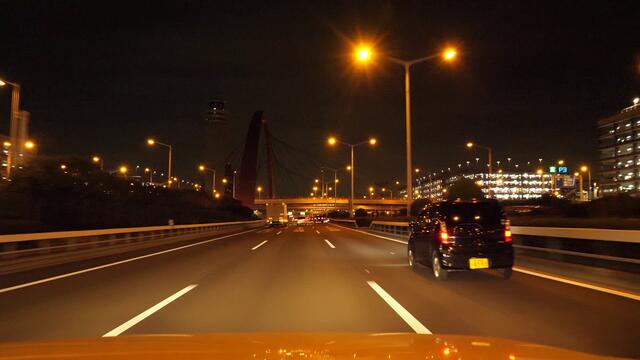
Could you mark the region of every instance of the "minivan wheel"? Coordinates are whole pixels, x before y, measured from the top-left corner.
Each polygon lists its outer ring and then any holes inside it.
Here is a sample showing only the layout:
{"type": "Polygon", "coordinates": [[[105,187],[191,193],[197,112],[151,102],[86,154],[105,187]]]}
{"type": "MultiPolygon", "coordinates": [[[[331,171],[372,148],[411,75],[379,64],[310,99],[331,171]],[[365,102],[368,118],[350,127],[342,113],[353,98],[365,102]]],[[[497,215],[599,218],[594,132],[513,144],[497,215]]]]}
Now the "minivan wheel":
{"type": "Polygon", "coordinates": [[[408,262],[409,266],[413,269],[415,269],[417,266],[414,252],[412,248],[409,248],[408,251],[408,262]]]}
{"type": "Polygon", "coordinates": [[[509,268],[505,268],[497,269],[497,271],[501,278],[507,280],[505,279],[510,279],[512,275],[512,269],[510,266],[509,268]]]}
{"type": "Polygon", "coordinates": [[[448,277],[448,271],[442,268],[441,261],[437,253],[438,252],[433,252],[432,257],[432,268],[434,277],[438,280],[446,280],[448,277]]]}

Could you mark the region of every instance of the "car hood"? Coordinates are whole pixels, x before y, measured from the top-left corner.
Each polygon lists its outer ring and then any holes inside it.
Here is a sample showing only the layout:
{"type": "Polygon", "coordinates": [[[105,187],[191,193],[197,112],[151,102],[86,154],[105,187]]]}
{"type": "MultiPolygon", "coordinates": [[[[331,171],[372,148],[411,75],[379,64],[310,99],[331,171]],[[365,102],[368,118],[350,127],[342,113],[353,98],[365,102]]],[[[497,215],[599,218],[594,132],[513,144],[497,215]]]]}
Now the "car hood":
{"type": "Polygon", "coordinates": [[[507,360],[524,359],[605,359],[598,356],[545,346],[501,339],[469,336],[446,335],[389,334],[263,333],[244,334],[164,335],[127,336],[111,338],[12,343],[0,344],[0,359],[325,359],[503,359],[507,360]]]}

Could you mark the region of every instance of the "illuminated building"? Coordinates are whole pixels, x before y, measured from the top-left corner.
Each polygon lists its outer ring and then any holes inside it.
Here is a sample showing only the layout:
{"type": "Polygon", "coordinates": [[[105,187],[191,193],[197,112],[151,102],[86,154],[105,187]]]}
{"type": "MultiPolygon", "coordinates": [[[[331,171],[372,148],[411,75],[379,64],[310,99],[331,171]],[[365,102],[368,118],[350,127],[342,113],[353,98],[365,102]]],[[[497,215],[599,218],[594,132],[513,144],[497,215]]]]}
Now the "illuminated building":
{"type": "Polygon", "coordinates": [[[613,194],[623,192],[629,192],[635,194],[640,194],[640,99],[635,98],[632,106],[625,108],[619,113],[598,121],[598,130],[600,177],[599,189],[601,195],[613,194]]]}
{"type": "Polygon", "coordinates": [[[414,189],[416,198],[429,198],[433,200],[443,200],[446,196],[445,192],[455,181],[465,178],[474,180],[482,189],[486,197],[493,192],[493,197],[500,200],[522,200],[539,198],[544,194],[553,193],[560,197],[575,197],[577,183],[575,175],[565,174],[558,174],[546,172],[542,174],[530,171],[514,172],[500,172],[491,174],[470,170],[462,169],[454,174],[449,171],[438,173],[433,173],[419,178],[414,189]]]}

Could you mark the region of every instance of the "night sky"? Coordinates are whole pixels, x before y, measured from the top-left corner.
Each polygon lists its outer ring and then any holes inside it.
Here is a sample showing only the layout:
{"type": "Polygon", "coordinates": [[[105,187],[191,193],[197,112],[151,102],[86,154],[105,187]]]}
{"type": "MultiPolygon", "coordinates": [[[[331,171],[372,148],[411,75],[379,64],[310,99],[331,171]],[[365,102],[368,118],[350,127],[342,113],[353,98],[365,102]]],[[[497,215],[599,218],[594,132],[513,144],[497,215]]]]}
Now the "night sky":
{"type": "MultiPolygon", "coordinates": [[[[324,145],[329,133],[353,143],[374,135],[380,140],[377,149],[359,148],[356,154],[360,189],[376,181],[404,180],[404,108],[402,68],[381,59],[367,69],[355,68],[351,60],[352,44],[364,39],[375,43],[378,52],[405,59],[417,58],[442,50],[447,44],[460,47],[460,60],[453,65],[435,61],[414,66],[412,73],[414,164],[419,168],[439,171],[485,154],[468,152],[463,145],[469,138],[493,147],[495,159],[524,165],[528,161],[566,159],[569,166],[597,160],[596,120],[619,111],[640,94],[640,2],[636,1],[361,1],[275,2],[207,1],[0,1],[0,77],[22,84],[22,109],[31,111],[31,130],[42,154],[104,155],[107,168],[122,164],[161,167],[166,153],[144,145],[149,135],[174,145],[177,176],[198,180],[197,163],[217,163],[219,159],[204,159],[204,136],[206,100],[219,97],[227,101],[232,158],[237,164],[240,153],[235,148],[242,143],[252,112],[263,109],[275,136],[283,142],[275,145],[279,195],[302,195],[319,174],[318,163],[345,166],[349,154],[324,145]]],[[[0,131],[7,134],[10,91],[0,88],[0,131]]]]}

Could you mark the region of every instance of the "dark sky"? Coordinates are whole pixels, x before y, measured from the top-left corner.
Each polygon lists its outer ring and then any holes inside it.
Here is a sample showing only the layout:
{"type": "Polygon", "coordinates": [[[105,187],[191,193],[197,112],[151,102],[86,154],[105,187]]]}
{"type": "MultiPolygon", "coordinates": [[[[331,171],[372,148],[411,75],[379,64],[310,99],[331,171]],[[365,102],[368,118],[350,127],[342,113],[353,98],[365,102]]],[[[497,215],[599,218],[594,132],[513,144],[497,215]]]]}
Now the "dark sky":
{"type": "MultiPolygon", "coordinates": [[[[451,66],[438,61],[417,65],[412,71],[413,133],[415,166],[436,171],[477,157],[463,148],[468,138],[493,146],[496,160],[512,157],[514,163],[525,164],[541,157],[549,161],[564,157],[570,165],[596,161],[596,119],[615,113],[640,94],[640,1],[360,1],[277,2],[205,1],[0,1],[0,77],[22,84],[22,108],[32,113],[31,131],[43,154],[103,154],[109,168],[121,163],[160,166],[164,160],[163,152],[146,148],[144,141],[149,134],[174,145],[177,176],[199,179],[194,169],[199,162],[215,162],[202,157],[206,138],[203,130],[206,101],[217,96],[226,100],[231,124],[230,142],[241,145],[251,114],[263,109],[275,135],[292,147],[277,144],[279,194],[300,195],[318,173],[315,160],[338,166],[347,163],[347,152],[328,149],[324,142],[329,132],[354,143],[374,134],[380,140],[377,149],[359,148],[357,153],[359,188],[376,181],[403,179],[404,169],[404,118],[402,67],[381,60],[367,70],[353,68],[350,45],[360,39],[374,40],[380,52],[407,59],[429,55],[452,43],[460,48],[461,58],[451,66]]],[[[7,89],[0,89],[0,125],[6,134],[10,95],[7,89]]]]}

